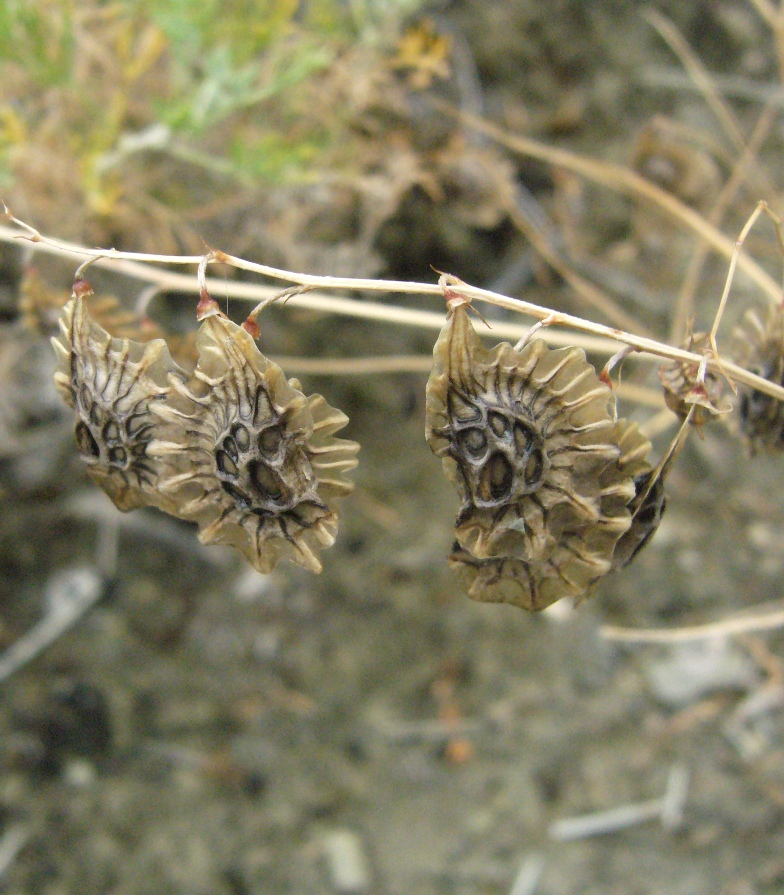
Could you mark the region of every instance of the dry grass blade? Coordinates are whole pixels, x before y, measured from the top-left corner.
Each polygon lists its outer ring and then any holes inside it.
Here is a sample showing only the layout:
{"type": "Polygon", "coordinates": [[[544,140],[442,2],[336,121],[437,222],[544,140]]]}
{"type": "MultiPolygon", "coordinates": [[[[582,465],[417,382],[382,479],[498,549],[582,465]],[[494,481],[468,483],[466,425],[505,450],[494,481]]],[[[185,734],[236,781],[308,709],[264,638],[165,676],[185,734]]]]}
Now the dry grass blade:
{"type": "Polygon", "coordinates": [[[599,631],[601,637],[610,641],[630,643],[666,644],[732,636],[775,629],[784,627],[784,609],[752,615],[734,615],[715,622],[698,625],[692,625],[669,629],[642,629],[608,625],[602,626],[599,631]]]}
{"type": "MultiPolygon", "coordinates": [[[[483,119],[458,111],[443,102],[433,103],[441,111],[459,118],[465,125],[476,130],[516,153],[542,161],[553,166],[562,167],[611,190],[655,205],[678,223],[700,236],[721,255],[730,260],[735,243],[726,237],[701,215],[665,191],[626,167],[592,159],[524,137],[514,135],[483,119]]],[[[779,301],[780,287],[753,259],[745,258],[739,264],[740,268],[756,283],[770,300],[779,301]]]]}
{"type": "MultiPolygon", "coordinates": [[[[740,124],[730,108],[724,101],[716,87],[712,78],[690,48],[687,42],[669,19],[655,9],[649,9],[644,12],[644,17],[656,30],[676,55],[696,85],[732,143],[736,153],[745,153],[746,145],[740,124]]],[[[769,178],[762,172],[758,170],[753,173],[761,181],[754,187],[771,196],[775,190],[769,178]]]]}
{"type": "MultiPolygon", "coordinates": [[[[746,175],[762,144],[768,136],[778,113],[772,106],[768,106],[760,116],[747,145],[707,216],[709,221],[713,226],[718,226],[730,206],[735,199],[740,188],[746,179],[746,175]]],[[[696,245],[685,274],[674,310],[670,332],[673,341],[680,342],[685,338],[688,322],[692,316],[697,285],[709,251],[709,247],[706,241],[700,237],[696,245]]]]}

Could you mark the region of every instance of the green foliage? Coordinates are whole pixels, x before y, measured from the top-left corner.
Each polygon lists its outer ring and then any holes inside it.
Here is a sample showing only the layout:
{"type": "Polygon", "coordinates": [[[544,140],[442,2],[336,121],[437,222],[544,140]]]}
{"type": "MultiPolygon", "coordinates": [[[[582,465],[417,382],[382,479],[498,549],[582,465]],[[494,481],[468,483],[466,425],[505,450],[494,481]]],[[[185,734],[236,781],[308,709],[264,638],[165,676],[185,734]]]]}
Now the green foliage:
{"type": "Polygon", "coordinates": [[[67,2],[46,2],[42,0],[3,0],[0,4],[0,63],[14,63],[23,67],[41,88],[61,84],[68,79],[73,66],[75,42],[71,4],[67,2]]]}
{"type": "Polygon", "coordinates": [[[325,135],[312,134],[306,139],[293,139],[285,134],[272,131],[259,136],[255,140],[235,139],[229,147],[229,156],[237,170],[245,173],[254,179],[273,184],[301,180],[327,144],[327,139],[325,135]]]}
{"type": "Polygon", "coordinates": [[[233,113],[261,103],[280,94],[314,73],[327,67],[335,55],[327,47],[315,45],[305,38],[296,41],[274,49],[272,65],[266,65],[266,77],[262,78],[259,62],[251,62],[238,67],[233,63],[231,49],[223,45],[213,48],[203,60],[203,72],[201,78],[189,85],[176,99],[156,103],[159,118],[175,130],[198,133],[216,125],[233,113]]]}
{"type": "Polygon", "coordinates": [[[9,199],[17,176],[26,189],[38,189],[42,203],[54,193],[49,172],[81,193],[79,204],[106,221],[144,206],[149,211],[148,199],[177,213],[181,202],[155,180],[164,177],[161,155],[200,169],[207,195],[211,176],[216,190],[225,190],[232,180],[239,189],[306,178],[342,134],[340,110],[328,106],[339,101],[339,90],[321,89],[320,75],[325,75],[359,44],[393,40],[404,16],[422,0],[200,0],[0,0],[0,185],[9,199]],[[145,165],[128,165],[131,155],[159,154],[141,180],[132,183],[128,175],[145,165]],[[153,146],[150,134],[163,135],[153,146]],[[25,174],[26,159],[34,160],[25,174]]]}

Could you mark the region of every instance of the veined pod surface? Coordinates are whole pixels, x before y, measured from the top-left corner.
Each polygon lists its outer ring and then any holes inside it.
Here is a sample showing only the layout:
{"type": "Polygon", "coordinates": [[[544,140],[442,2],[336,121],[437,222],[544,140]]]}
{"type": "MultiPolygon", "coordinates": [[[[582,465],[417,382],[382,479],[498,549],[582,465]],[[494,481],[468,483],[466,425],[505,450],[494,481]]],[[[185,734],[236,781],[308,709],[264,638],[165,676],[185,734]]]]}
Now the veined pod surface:
{"type": "Polygon", "coordinates": [[[466,305],[451,306],[434,350],[434,368],[428,383],[426,438],[462,500],[456,522],[456,540],[478,559],[506,556],[532,563],[548,558],[566,533],[588,525],[597,525],[614,536],[607,539],[606,558],[610,559],[615,540],[630,526],[630,516],[626,506],[635,493],[632,477],[620,467],[616,427],[609,410],[610,389],[601,382],[580,348],[551,349],[541,340],[533,340],[518,352],[505,342],[488,351],[483,347],[468,317],[466,305]]]}
{"type": "Polygon", "coordinates": [[[633,502],[628,501],[629,487],[616,488],[619,473],[633,482],[651,471],[646,459],[651,446],[634,423],[619,419],[614,424],[611,436],[619,451],[617,459],[600,473],[599,485],[605,496],[602,502],[603,512],[598,520],[587,522],[575,521],[564,528],[554,548],[545,558],[526,560],[514,555],[480,558],[455,541],[449,562],[457,571],[472,598],[487,602],[505,602],[536,612],[565,597],[583,598],[598,580],[612,570],[626,564],[651,536],[655,527],[647,529],[642,518],[638,524],[632,517],[633,502]]]}
{"type": "Polygon", "coordinates": [[[75,436],[79,451],[91,477],[108,495],[119,509],[127,511],[151,504],[171,513],[173,503],[157,489],[163,463],[150,455],[149,448],[157,422],[151,411],[152,407],[165,401],[171,382],[185,376],[171,358],[166,344],[161,338],[143,344],[127,339],[114,338],[91,318],[84,300],[92,292],[82,280],[75,286],[74,295],[64,307],[59,318],[60,334],[51,340],[59,363],[53,380],[65,402],[76,410],[75,436]]]}
{"type": "Polygon", "coordinates": [[[161,490],[175,502],[177,516],[197,522],[202,543],[234,545],[260,572],[270,572],[283,557],[318,573],[322,567],[318,552],[334,543],[337,530],[336,499],[349,493],[353,486],[346,473],[356,466],[357,443],[333,436],[349,422],[346,415],[332,407],[319,395],[304,396],[296,380],[287,381],[282,369],[260,353],[250,334],[217,312],[203,321],[197,336],[198,364],[187,382],[172,377],[170,398],[153,409],[161,425],[150,452],[163,461],[172,472],[161,484],[161,490]]]}

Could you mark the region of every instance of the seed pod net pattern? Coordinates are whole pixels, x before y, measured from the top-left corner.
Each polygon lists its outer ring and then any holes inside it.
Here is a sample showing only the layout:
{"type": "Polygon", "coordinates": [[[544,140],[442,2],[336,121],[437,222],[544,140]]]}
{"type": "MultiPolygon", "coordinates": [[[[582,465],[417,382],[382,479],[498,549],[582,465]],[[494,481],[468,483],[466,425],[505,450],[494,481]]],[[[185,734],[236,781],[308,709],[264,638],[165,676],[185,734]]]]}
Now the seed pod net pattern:
{"type": "Polygon", "coordinates": [[[456,542],[450,558],[475,599],[513,603],[537,611],[564,596],[581,596],[614,566],[615,547],[634,523],[629,506],[637,494],[635,479],[651,470],[645,458],[651,446],[633,423],[613,419],[609,409],[610,390],[599,379],[580,348],[549,349],[542,340],[531,341],[518,352],[505,342],[488,351],[483,347],[468,317],[468,303],[451,302],[446,321],[434,349],[434,366],[427,388],[426,437],[461,499],[455,525],[456,542]]]}
{"type": "Polygon", "coordinates": [[[200,360],[190,377],[173,362],[163,339],[142,345],[127,339],[114,339],[88,315],[82,295],[76,293],[61,312],[61,334],[52,341],[59,361],[54,381],[67,404],[76,410],[76,440],[91,476],[122,511],[150,505],[198,524],[201,541],[233,545],[258,571],[269,572],[284,557],[315,572],[322,570],[318,551],[333,544],[337,530],[336,499],[353,489],[346,473],[356,465],[357,444],[334,436],[349,420],[319,395],[304,396],[295,380],[287,381],[281,369],[261,354],[249,334],[218,313],[203,321],[197,339],[200,360]]]}

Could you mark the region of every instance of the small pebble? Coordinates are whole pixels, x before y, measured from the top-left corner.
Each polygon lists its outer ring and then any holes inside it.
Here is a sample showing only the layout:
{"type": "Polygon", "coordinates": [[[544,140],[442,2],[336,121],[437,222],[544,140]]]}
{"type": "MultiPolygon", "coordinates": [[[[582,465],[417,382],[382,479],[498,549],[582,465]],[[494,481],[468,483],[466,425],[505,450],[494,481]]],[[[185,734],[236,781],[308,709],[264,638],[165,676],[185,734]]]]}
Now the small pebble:
{"type": "Polygon", "coordinates": [[[358,835],[352,831],[344,829],[335,829],[324,834],[322,840],[322,848],[327,867],[330,882],[334,891],[340,895],[355,895],[368,891],[371,885],[371,876],[369,864],[361,841],[358,835]]]}
{"type": "Polygon", "coordinates": [[[648,686],[659,701],[674,708],[690,704],[712,693],[723,690],[746,691],[758,683],[758,674],[753,661],[732,642],[722,638],[669,645],[663,652],[656,655],[652,653],[642,657],[643,671],[648,686]]]}

